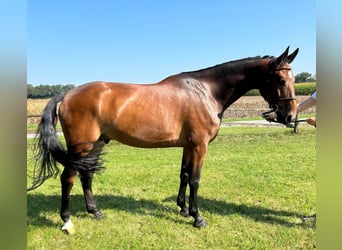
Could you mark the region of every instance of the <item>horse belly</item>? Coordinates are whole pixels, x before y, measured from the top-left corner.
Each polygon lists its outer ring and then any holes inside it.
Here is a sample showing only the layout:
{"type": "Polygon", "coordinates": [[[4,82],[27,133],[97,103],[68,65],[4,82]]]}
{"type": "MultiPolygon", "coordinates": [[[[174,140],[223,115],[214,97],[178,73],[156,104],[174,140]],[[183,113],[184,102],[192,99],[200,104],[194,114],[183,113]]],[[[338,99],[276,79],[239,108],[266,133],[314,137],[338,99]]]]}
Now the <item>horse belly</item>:
{"type": "Polygon", "coordinates": [[[160,130],[156,127],[150,126],[141,126],[126,128],[122,128],[119,126],[111,130],[110,137],[113,139],[125,144],[136,147],[148,148],[161,147],[168,147],[179,146],[179,137],[172,132],[164,130],[160,130]]]}
{"type": "Polygon", "coordinates": [[[127,114],[116,119],[113,123],[110,130],[106,132],[111,138],[120,142],[131,146],[140,147],[166,147],[181,146],[180,134],[181,126],[175,119],[171,122],[169,118],[160,115],[156,115],[155,112],[146,112],[143,114],[139,113],[135,113],[127,114]]]}

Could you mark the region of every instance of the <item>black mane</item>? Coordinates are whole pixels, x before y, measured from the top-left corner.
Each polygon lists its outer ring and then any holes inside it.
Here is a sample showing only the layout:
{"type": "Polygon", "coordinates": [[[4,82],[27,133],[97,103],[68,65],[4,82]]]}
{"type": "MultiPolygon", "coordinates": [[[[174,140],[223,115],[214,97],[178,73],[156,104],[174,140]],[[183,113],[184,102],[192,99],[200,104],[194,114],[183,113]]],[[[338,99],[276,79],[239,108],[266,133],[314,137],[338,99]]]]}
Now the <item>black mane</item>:
{"type": "Polygon", "coordinates": [[[203,76],[203,77],[210,73],[214,72],[218,73],[220,72],[223,74],[239,65],[247,63],[248,61],[252,61],[264,59],[272,59],[275,57],[267,55],[265,56],[259,56],[251,57],[240,59],[234,60],[213,66],[197,70],[193,71],[189,71],[180,73],[181,74],[194,75],[199,76],[203,76]]]}

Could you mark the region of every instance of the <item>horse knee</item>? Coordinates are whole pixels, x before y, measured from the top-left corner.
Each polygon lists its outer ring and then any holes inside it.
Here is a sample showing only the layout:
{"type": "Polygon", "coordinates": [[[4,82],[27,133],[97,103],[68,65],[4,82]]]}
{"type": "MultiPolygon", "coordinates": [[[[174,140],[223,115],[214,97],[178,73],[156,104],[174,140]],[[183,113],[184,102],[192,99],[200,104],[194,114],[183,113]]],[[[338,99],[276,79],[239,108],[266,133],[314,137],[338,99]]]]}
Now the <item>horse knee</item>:
{"type": "Polygon", "coordinates": [[[197,191],[198,187],[199,189],[200,181],[198,180],[192,180],[194,181],[190,181],[189,185],[191,189],[193,189],[197,191]]]}
{"type": "Polygon", "coordinates": [[[189,174],[185,172],[184,172],[180,174],[180,179],[182,183],[188,183],[189,181],[189,174]]]}

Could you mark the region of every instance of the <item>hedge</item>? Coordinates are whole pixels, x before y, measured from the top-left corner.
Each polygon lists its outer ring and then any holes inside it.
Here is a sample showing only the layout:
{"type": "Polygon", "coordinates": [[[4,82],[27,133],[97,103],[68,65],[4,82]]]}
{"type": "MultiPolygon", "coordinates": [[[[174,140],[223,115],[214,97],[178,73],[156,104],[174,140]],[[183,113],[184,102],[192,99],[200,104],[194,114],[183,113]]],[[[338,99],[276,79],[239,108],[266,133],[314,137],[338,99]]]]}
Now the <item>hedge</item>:
{"type": "MultiPolygon", "coordinates": [[[[316,89],[316,82],[311,82],[313,83],[296,83],[295,86],[295,94],[298,95],[311,95],[316,89]]],[[[256,89],[254,89],[249,91],[244,95],[247,96],[259,96],[260,94],[258,90],[256,89]]]]}
{"type": "Polygon", "coordinates": [[[315,90],[316,92],[316,82],[311,82],[313,83],[296,83],[295,85],[295,89],[296,95],[311,95],[315,90]]]}

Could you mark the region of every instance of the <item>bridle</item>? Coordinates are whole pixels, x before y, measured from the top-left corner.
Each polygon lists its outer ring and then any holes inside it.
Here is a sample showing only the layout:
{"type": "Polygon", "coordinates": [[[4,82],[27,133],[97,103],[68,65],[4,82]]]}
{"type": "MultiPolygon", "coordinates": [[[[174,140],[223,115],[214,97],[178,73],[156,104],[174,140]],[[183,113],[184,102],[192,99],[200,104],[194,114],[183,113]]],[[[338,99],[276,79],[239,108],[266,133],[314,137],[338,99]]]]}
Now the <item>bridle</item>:
{"type": "MultiPolygon", "coordinates": [[[[276,99],[277,102],[286,101],[296,100],[296,98],[294,97],[289,97],[285,98],[280,98],[276,99]]],[[[274,104],[271,104],[270,107],[272,110],[270,110],[275,112],[279,111],[279,109],[278,105],[274,104]]]]}
{"type": "MultiPolygon", "coordinates": [[[[273,103],[274,104],[270,104],[270,106],[271,110],[262,113],[263,118],[264,117],[267,117],[267,115],[273,112],[275,112],[275,113],[279,111],[279,107],[278,105],[273,103]]],[[[272,69],[269,74],[271,79],[271,77],[275,72],[283,70],[287,70],[288,71],[293,69],[286,67],[280,67],[278,68],[272,69]]],[[[285,101],[289,101],[296,100],[296,97],[287,97],[283,98],[277,98],[275,101],[275,103],[285,101]]],[[[270,121],[280,123],[275,119],[270,120],[270,121]]],[[[293,122],[300,122],[302,121],[295,119],[297,120],[293,122]]],[[[270,79],[267,79],[267,82],[270,82],[270,79]]]]}
{"type": "Polygon", "coordinates": [[[271,70],[274,72],[276,71],[287,70],[293,70],[291,68],[281,67],[271,70]]]}
{"type": "MultiPolygon", "coordinates": [[[[280,67],[278,68],[272,69],[269,74],[270,76],[271,77],[274,73],[278,71],[285,70],[289,71],[293,69],[286,67],[280,67]]],[[[287,101],[296,100],[296,98],[294,97],[288,97],[284,98],[279,98],[275,100],[276,102],[287,101]]],[[[274,104],[271,104],[270,108],[273,109],[270,112],[274,111],[275,112],[279,111],[279,109],[278,105],[274,104]]],[[[268,79],[267,82],[270,82],[270,79],[268,79]]]]}

